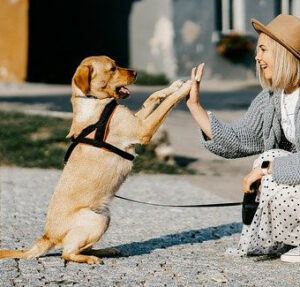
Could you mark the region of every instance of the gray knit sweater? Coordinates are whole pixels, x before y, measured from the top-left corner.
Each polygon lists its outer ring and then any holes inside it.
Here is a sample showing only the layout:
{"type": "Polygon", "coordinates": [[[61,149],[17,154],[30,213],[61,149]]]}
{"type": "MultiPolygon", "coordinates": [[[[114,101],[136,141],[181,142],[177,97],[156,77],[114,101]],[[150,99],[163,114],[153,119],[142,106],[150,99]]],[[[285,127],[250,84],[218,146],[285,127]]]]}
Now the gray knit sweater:
{"type": "Polygon", "coordinates": [[[218,120],[212,112],[209,116],[212,133],[212,139],[208,140],[205,135],[201,132],[201,140],[205,147],[213,153],[226,158],[238,158],[260,153],[275,148],[280,148],[294,153],[285,157],[275,158],[273,162],[273,178],[277,183],[295,185],[300,183],[300,96],[296,106],[295,115],[295,131],[296,143],[294,146],[286,140],[280,124],[281,117],[280,96],[281,92],[272,93],[267,90],[263,90],[253,101],[247,111],[241,119],[233,123],[224,123],[218,120]]]}

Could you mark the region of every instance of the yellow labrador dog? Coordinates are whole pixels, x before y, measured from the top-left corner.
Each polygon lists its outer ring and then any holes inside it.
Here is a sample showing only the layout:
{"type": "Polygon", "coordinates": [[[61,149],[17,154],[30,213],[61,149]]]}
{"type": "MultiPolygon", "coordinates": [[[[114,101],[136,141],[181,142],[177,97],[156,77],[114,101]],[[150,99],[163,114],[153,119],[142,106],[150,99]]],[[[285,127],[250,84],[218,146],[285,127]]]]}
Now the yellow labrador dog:
{"type": "MultiPolygon", "coordinates": [[[[74,148],[64,168],[48,208],[44,235],[28,250],[0,250],[0,258],[23,258],[27,259],[41,256],[52,248],[63,248],[62,256],[65,260],[82,263],[95,264],[100,262],[99,257],[83,254],[81,252],[88,250],[100,239],[107,229],[110,219],[108,205],[129,173],[132,167],[132,162],[119,154],[112,151],[105,147],[103,148],[79,142],[74,148]]],[[[130,93],[125,86],[133,83],[136,77],[136,72],[118,67],[113,60],[105,56],[97,56],[84,59],[76,70],[72,80],[72,93],[73,119],[69,136],[76,140],[87,127],[96,123],[107,105],[114,101],[127,97],[130,93]]],[[[117,149],[123,151],[126,155],[134,153],[134,144],[147,144],[150,140],[170,111],[177,103],[188,95],[191,87],[191,82],[176,81],[171,86],[153,94],[145,101],[141,110],[134,114],[124,106],[116,105],[105,131],[105,141],[117,149]]],[[[95,129],[86,135],[85,139],[92,140],[95,136],[95,129]]]]}

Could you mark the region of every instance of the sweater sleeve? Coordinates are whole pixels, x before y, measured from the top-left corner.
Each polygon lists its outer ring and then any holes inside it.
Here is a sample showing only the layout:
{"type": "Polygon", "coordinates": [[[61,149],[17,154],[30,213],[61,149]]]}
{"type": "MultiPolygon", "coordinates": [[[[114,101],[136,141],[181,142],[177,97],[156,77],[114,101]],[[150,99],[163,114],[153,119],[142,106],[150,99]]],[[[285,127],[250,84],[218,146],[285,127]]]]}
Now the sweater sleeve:
{"type": "Polygon", "coordinates": [[[275,158],[273,162],[272,174],[274,179],[277,184],[282,184],[295,185],[300,184],[300,152],[298,152],[287,156],[279,157],[275,158]]]}
{"type": "Polygon", "coordinates": [[[213,113],[208,114],[211,126],[212,138],[209,140],[201,130],[200,140],[205,147],[213,153],[225,158],[236,158],[248,156],[262,152],[264,149],[262,129],[263,123],[263,112],[265,103],[264,99],[266,95],[266,91],[264,89],[252,102],[248,110],[237,122],[231,123],[224,123],[218,120],[213,113]]]}

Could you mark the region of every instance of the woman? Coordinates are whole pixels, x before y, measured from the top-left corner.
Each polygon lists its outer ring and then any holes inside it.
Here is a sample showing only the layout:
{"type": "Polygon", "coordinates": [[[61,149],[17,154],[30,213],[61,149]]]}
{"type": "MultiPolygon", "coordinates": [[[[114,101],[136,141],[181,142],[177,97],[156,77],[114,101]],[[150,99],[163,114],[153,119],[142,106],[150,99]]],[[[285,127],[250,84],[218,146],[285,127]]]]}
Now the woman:
{"type": "Polygon", "coordinates": [[[199,87],[203,72],[204,64],[200,65],[192,71],[193,86],[186,104],[202,131],[201,140],[206,148],[216,154],[226,158],[237,158],[257,154],[261,154],[254,163],[252,171],[243,179],[242,189],[245,193],[250,192],[250,187],[254,182],[261,181],[261,187],[258,197],[259,205],[252,222],[249,226],[244,225],[238,248],[235,253],[239,255],[262,254],[277,252],[286,245],[295,247],[281,256],[281,260],[291,262],[300,262],[300,104],[299,96],[300,78],[300,19],[290,15],[279,15],[266,26],[252,18],[252,25],[259,35],[255,60],[259,77],[263,90],[253,101],[244,116],[236,122],[229,124],[221,122],[211,113],[205,111],[198,99],[199,87]]]}

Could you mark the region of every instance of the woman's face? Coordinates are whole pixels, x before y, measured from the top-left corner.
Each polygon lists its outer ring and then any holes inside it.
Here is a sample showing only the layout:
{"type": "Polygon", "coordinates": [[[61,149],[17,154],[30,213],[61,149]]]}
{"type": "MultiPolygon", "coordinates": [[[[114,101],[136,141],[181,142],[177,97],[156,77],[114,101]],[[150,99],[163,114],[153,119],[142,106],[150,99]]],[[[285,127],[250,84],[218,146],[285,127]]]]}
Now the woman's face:
{"type": "Polygon", "coordinates": [[[273,57],[272,50],[271,50],[269,38],[263,33],[261,33],[258,39],[258,42],[256,51],[256,55],[255,59],[260,67],[261,72],[264,74],[265,79],[270,80],[272,80],[273,68],[273,57]]]}

